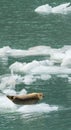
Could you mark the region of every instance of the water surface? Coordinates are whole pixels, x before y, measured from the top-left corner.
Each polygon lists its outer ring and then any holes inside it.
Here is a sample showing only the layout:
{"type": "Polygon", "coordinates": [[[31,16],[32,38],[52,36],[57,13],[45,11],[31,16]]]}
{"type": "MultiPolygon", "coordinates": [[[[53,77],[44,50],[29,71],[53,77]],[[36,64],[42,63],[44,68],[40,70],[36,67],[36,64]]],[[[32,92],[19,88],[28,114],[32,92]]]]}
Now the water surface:
{"type": "Polygon", "coordinates": [[[24,130],[22,129],[28,130],[26,129],[33,130],[42,130],[46,129],[51,130],[70,130],[71,128],[71,14],[70,12],[66,14],[51,13],[46,15],[37,13],[35,11],[36,8],[42,5],[48,4],[53,7],[60,5],[66,2],[71,2],[71,1],[65,0],[67,1],[62,0],[56,1],[43,0],[45,1],[38,0],[32,1],[34,0],[11,0],[4,0],[0,1],[0,130],[24,130]],[[34,105],[18,106],[14,104],[8,99],[7,100],[6,94],[24,94],[29,93],[31,92],[43,92],[45,96],[43,100],[34,105]]]}

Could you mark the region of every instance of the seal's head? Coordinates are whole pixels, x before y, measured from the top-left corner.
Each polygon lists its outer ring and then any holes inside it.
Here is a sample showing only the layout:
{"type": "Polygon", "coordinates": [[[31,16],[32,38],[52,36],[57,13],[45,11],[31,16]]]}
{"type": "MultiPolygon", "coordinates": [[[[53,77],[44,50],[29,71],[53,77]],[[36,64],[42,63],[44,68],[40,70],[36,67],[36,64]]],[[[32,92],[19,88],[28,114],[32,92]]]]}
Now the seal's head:
{"type": "Polygon", "coordinates": [[[43,93],[33,93],[35,97],[39,99],[39,100],[43,99],[44,96],[43,93]]]}

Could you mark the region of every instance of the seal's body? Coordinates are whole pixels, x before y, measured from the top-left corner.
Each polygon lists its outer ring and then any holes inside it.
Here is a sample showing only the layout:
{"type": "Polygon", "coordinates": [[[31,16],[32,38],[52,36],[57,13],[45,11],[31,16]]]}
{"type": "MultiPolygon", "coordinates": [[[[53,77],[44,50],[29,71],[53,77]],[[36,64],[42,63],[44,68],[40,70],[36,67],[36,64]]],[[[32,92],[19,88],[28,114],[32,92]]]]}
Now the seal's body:
{"type": "Polygon", "coordinates": [[[37,103],[37,102],[43,98],[43,94],[41,93],[30,93],[32,94],[21,95],[17,95],[13,96],[7,95],[7,96],[10,100],[16,104],[23,105],[29,105],[37,103]]]}

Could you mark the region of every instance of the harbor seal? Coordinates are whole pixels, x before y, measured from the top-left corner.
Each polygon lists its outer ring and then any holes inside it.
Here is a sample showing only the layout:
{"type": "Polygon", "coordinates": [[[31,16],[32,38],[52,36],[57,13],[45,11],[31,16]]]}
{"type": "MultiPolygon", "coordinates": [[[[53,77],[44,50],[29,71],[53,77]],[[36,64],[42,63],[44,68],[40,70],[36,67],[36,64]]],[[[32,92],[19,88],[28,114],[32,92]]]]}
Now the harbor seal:
{"type": "Polygon", "coordinates": [[[11,95],[13,96],[7,95],[7,99],[8,98],[14,103],[20,105],[29,105],[37,103],[39,100],[43,99],[43,93],[29,93],[31,94],[21,95],[14,95],[16,96],[11,95]]]}

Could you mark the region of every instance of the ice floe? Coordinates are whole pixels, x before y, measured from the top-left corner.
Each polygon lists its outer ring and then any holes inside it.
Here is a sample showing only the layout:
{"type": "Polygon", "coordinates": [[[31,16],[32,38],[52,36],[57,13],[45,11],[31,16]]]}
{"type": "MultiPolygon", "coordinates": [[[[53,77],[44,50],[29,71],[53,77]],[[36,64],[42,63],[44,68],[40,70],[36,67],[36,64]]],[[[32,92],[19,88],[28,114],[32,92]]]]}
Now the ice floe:
{"type": "Polygon", "coordinates": [[[36,8],[35,11],[36,12],[40,14],[48,14],[52,13],[56,14],[54,13],[59,14],[66,14],[70,12],[71,12],[71,8],[70,3],[65,3],[63,4],[58,5],[54,7],[53,7],[48,4],[42,5],[36,8]]]}

